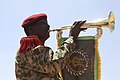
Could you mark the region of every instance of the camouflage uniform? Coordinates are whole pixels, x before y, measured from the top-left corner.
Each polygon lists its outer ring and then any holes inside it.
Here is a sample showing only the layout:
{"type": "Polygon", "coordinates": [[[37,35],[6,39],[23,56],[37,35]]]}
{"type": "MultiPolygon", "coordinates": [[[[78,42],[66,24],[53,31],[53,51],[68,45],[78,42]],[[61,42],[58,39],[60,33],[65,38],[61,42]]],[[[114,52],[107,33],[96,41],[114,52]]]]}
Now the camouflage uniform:
{"type": "Polygon", "coordinates": [[[51,48],[43,46],[38,46],[30,50],[23,53],[19,53],[19,51],[16,56],[15,69],[16,75],[16,79],[19,80],[57,80],[56,77],[60,69],[63,69],[67,62],[69,58],[70,54],[70,52],[74,50],[75,48],[75,44],[73,40],[73,37],[69,37],[71,38],[68,38],[56,52],[54,54],[53,51],[52,52],[51,48]]]}

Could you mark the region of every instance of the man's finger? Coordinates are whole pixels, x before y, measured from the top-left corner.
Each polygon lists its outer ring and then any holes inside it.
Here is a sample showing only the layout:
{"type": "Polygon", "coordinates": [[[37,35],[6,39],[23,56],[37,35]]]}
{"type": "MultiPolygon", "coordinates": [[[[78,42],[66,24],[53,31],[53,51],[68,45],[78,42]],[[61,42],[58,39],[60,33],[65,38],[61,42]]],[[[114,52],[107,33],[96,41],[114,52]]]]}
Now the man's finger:
{"type": "Polygon", "coordinates": [[[85,19],[84,21],[82,21],[78,24],[83,25],[86,21],[85,19]]]}
{"type": "Polygon", "coordinates": [[[73,24],[73,28],[74,28],[79,25],[81,25],[79,24],[83,21],[76,21],[74,25],[73,24]]]}

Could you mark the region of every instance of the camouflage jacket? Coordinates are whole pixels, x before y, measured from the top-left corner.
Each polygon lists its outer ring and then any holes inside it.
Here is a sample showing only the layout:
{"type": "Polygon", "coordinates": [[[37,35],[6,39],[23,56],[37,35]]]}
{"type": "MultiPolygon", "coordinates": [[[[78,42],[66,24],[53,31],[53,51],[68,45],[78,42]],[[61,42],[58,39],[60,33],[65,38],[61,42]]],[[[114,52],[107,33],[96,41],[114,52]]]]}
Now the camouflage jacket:
{"type": "Polygon", "coordinates": [[[56,74],[57,75],[60,69],[63,69],[67,62],[70,56],[70,52],[74,50],[75,48],[75,44],[72,37],[71,37],[67,39],[55,53],[53,53],[52,49],[48,47],[42,46],[38,46],[30,50],[23,53],[21,53],[17,52],[15,66],[16,79],[19,80],[57,80],[56,74]]]}

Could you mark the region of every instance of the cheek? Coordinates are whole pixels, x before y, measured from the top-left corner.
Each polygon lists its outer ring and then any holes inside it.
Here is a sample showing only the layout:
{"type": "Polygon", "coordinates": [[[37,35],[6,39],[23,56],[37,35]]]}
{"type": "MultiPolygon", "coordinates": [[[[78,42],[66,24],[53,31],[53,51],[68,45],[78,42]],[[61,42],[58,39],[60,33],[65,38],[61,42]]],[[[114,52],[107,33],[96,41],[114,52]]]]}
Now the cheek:
{"type": "Polygon", "coordinates": [[[49,31],[48,27],[44,26],[39,26],[41,27],[37,26],[34,28],[34,30],[35,34],[39,35],[43,35],[41,36],[45,35],[43,36],[49,35],[48,29],[49,31]]]}
{"type": "Polygon", "coordinates": [[[45,37],[49,36],[49,33],[44,31],[40,31],[42,32],[38,32],[37,34],[42,36],[45,37]]]}

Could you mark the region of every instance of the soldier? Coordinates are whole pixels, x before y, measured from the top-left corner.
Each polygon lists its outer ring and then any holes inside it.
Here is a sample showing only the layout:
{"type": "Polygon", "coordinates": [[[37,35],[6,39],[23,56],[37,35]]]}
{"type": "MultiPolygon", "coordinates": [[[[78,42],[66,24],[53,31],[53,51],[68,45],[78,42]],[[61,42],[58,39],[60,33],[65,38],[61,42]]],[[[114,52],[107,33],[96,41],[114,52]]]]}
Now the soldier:
{"type": "Polygon", "coordinates": [[[78,36],[80,32],[81,31],[86,29],[81,29],[80,26],[82,26],[85,22],[86,21],[81,21],[75,22],[73,26],[74,26],[70,31],[70,33],[69,38],[65,41],[64,42],[58,50],[54,53],[53,52],[51,48],[44,45],[45,41],[49,38],[49,30],[50,26],[48,24],[47,19],[47,15],[43,13],[39,13],[41,14],[35,14],[29,17],[23,21],[22,26],[23,27],[25,32],[27,36],[28,37],[25,37],[21,38],[20,43],[20,47],[18,51],[16,56],[15,67],[16,79],[19,80],[58,80],[58,79],[57,75],[60,69],[63,69],[67,62],[69,58],[70,54],[70,52],[74,50],[76,46],[76,44],[74,42],[78,36]],[[59,56],[60,53],[63,56],[59,56]]]}

